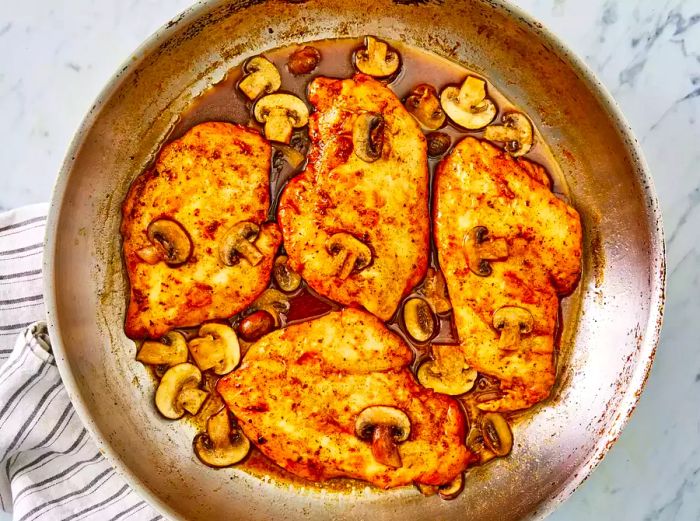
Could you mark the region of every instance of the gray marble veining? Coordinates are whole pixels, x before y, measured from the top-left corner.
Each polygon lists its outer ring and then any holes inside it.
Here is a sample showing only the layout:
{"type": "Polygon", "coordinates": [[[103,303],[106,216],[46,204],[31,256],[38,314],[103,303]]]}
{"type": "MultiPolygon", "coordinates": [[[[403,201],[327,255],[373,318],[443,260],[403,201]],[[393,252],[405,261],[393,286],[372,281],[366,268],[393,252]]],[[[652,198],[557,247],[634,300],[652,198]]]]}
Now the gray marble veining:
{"type": "MultiPolygon", "coordinates": [[[[597,470],[550,519],[561,521],[604,519],[639,521],[700,520],[700,285],[700,123],[700,0],[522,0],[514,2],[559,35],[597,74],[614,95],[642,144],[654,178],[664,215],[668,252],[668,299],[665,324],[655,366],[637,410],[620,439],[597,470]]],[[[4,124],[0,129],[0,210],[49,199],[52,183],[74,131],[105,82],[146,36],[189,4],[184,0],[117,1],[65,0],[25,0],[0,4],[0,112],[4,124]]]]}

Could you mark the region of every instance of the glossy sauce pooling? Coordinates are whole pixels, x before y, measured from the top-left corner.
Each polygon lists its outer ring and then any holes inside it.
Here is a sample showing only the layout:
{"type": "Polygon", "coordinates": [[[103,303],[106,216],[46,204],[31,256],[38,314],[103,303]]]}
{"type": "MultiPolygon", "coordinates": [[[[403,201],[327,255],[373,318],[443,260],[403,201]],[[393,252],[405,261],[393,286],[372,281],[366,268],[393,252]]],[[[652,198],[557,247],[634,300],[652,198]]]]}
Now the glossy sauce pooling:
{"type": "MultiPolygon", "coordinates": [[[[352,62],[353,51],[363,45],[363,38],[310,42],[269,51],[262,54],[275,64],[281,75],[283,92],[290,92],[306,100],[307,85],[316,76],[347,78],[355,73],[352,62]],[[288,70],[286,64],[291,53],[306,45],[311,45],[320,51],[322,57],[318,67],[309,74],[294,76],[288,70]]],[[[177,139],[195,125],[209,121],[223,121],[261,128],[252,115],[252,103],[238,90],[237,85],[242,76],[240,64],[230,71],[225,79],[208,90],[182,115],[170,134],[169,139],[177,139]]],[[[448,84],[460,84],[471,71],[453,62],[429,52],[393,41],[388,42],[400,53],[402,61],[401,71],[387,84],[400,99],[404,100],[415,86],[422,83],[429,83],[439,92],[448,84]]],[[[458,340],[451,312],[436,316],[436,332],[428,342],[416,343],[407,332],[401,316],[402,305],[385,325],[401,336],[414,351],[413,371],[430,355],[430,344],[457,344],[458,340]]],[[[341,306],[318,295],[303,283],[300,289],[290,295],[290,309],[282,318],[282,327],[321,316],[341,306]]],[[[553,191],[566,199],[568,194],[561,170],[535,128],[534,145],[527,155],[528,159],[543,165],[551,177],[553,191]]],[[[275,220],[279,197],[289,179],[304,168],[304,163],[295,169],[290,167],[279,151],[274,150],[271,177],[271,201],[269,219],[275,220]]],[[[254,448],[242,466],[253,474],[272,475],[279,479],[305,485],[318,486],[296,478],[266,459],[254,448]]],[[[502,113],[518,109],[493,86],[488,84],[489,97],[496,103],[499,113],[494,121],[499,121],[502,113]]],[[[440,132],[448,134],[452,141],[450,149],[464,136],[482,137],[483,131],[465,131],[454,126],[448,121],[440,132]]],[[[290,144],[304,154],[308,147],[307,127],[296,131],[290,144]]],[[[432,203],[432,180],[437,164],[444,156],[428,159],[431,181],[431,207],[432,203]]],[[[204,430],[206,419],[201,412],[192,419],[200,430],[204,430]]],[[[347,489],[351,480],[334,480],[333,489],[347,489]]],[[[438,269],[437,252],[431,242],[431,266],[438,269]]],[[[404,301],[421,294],[421,283],[404,301]]],[[[230,321],[234,326],[240,322],[243,313],[230,321]]],[[[483,376],[478,385],[487,385],[483,376]]],[[[248,348],[242,341],[242,352],[248,348]]],[[[276,287],[273,280],[269,287],[276,287]]],[[[214,380],[210,385],[213,390],[214,380]]]]}

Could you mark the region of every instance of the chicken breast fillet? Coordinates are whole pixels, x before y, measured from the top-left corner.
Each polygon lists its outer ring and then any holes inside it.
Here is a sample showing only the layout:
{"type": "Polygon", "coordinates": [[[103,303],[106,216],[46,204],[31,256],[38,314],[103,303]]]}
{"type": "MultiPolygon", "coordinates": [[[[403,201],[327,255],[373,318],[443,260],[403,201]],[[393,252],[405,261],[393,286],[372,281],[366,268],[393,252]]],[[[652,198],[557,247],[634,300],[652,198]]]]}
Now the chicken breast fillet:
{"type": "Polygon", "coordinates": [[[158,337],[175,327],[195,326],[207,320],[227,318],[246,308],[267,286],[275,253],[281,241],[281,235],[275,223],[261,224],[266,220],[269,207],[269,192],[270,146],[256,131],[229,123],[204,123],[193,128],[181,138],[164,146],[153,169],[141,175],[134,181],[124,202],[121,230],[123,238],[123,253],[130,284],[130,299],[126,315],[125,332],[131,338],[158,337]],[[191,240],[193,251],[185,263],[174,267],[156,259],[143,260],[155,249],[147,234],[149,224],[158,219],[173,220],[182,227],[191,240]],[[219,257],[219,246],[226,232],[234,225],[248,220],[261,227],[254,245],[262,255],[262,260],[254,267],[243,257],[233,266],[226,266],[219,257]]]}
{"type": "Polygon", "coordinates": [[[376,318],[363,311],[349,308],[317,319],[276,331],[264,337],[251,347],[239,368],[219,381],[218,389],[246,435],[263,453],[280,466],[297,475],[315,481],[336,477],[347,477],[365,480],[384,488],[400,486],[416,482],[435,485],[447,483],[466,468],[472,457],[465,445],[465,420],[456,400],[420,387],[407,367],[413,356],[408,347],[376,318]],[[355,434],[355,421],[360,412],[372,405],[394,406],[405,412],[411,421],[410,438],[398,446],[403,466],[395,469],[379,463],[373,457],[370,443],[358,439],[355,434]]]}
{"type": "Polygon", "coordinates": [[[419,126],[394,94],[383,84],[367,76],[359,75],[343,80],[318,77],[308,86],[309,100],[316,109],[309,122],[311,145],[307,169],[290,182],[281,196],[278,217],[291,267],[302,275],[312,288],[321,294],[346,305],[365,308],[385,321],[392,316],[403,296],[422,279],[427,268],[429,246],[428,189],[429,175],[427,165],[426,142],[419,126]],[[329,246],[329,239],[336,233],[351,234],[371,249],[372,258],[369,266],[352,272],[345,278],[339,276],[337,262],[339,253],[329,246]],[[380,114],[384,121],[382,155],[373,162],[367,162],[356,155],[363,146],[353,143],[353,130],[359,115],[380,114]]]}
{"type": "Polygon", "coordinates": [[[439,165],[436,176],[434,200],[434,230],[440,265],[445,277],[460,340],[460,348],[467,362],[479,371],[500,379],[501,395],[479,405],[484,410],[507,411],[525,408],[548,397],[555,379],[554,352],[559,305],[558,296],[572,291],[581,275],[582,231],[578,213],[551,192],[549,178],[542,167],[523,159],[516,160],[491,144],[472,138],[464,138],[439,165]],[[501,332],[494,327],[494,313],[504,307],[519,308],[532,315],[531,329],[518,318],[520,342],[500,343],[501,332]],[[470,270],[468,250],[489,264],[491,275],[481,277],[470,270]],[[484,243],[470,249],[467,236],[477,227],[485,227],[479,239],[484,243]],[[507,252],[494,251],[497,242],[505,241],[507,252]]]}

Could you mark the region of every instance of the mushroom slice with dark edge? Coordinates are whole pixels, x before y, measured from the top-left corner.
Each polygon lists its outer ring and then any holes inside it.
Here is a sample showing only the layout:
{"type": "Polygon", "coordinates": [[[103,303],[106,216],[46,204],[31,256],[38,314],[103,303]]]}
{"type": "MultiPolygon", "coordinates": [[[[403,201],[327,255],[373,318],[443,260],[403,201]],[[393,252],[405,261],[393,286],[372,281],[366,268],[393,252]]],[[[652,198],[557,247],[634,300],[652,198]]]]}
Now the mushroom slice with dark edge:
{"type": "Polygon", "coordinates": [[[257,266],[263,259],[263,255],[254,244],[260,232],[260,227],[255,223],[248,221],[242,221],[232,226],[225,234],[220,244],[219,249],[220,258],[223,263],[228,266],[232,266],[238,263],[241,257],[245,259],[251,266],[257,266]]]}
{"type": "Polygon", "coordinates": [[[438,493],[443,500],[450,500],[454,499],[461,493],[464,488],[464,476],[461,472],[451,482],[438,486],[438,493]]]}
{"type": "Polygon", "coordinates": [[[491,275],[492,269],[489,261],[498,260],[502,260],[508,257],[508,246],[506,240],[502,238],[493,239],[489,237],[489,233],[487,228],[483,226],[476,226],[465,235],[464,242],[464,246],[468,264],[470,269],[474,274],[484,277],[491,275]]]}
{"type": "Polygon", "coordinates": [[[412,338],[418,342],[426,342],[433,336],[436,324],[435,319],[428,303],[423,298],[411,298],[404,303],[403,313],[404,323],[407,331],[412,338]]]}
{"type": "Polygon", "coordinates": [[[186,340],[182,334],[175,331],[171,331],[158,341],[150,340],[144,342],[138,352],[136,360],[144,364],[173,366],[187,361],[188,353],[186,340]]]}
{"type": "Polygon", "coordinates": [[[194,360],[201,371],[212,369],[216,375],[225,375],[232,371],[240,362],[240,346],[235,332],[230,326],[219,323],[209,323],[201,326],[198,333],[198,337],[191,340],[188,346],[194,360]]]}
{"type": "Polygon", "coordinates": [[[526,309],[515,306],[504,306],[495,311],[493,315],[493,328],[500,332],[499,347],[504,350],[516,350],[520,347],[521,336],[531,332],[534,324],[534,319],[531,313],[526,309]]]}
{"type": "Polygon", "coordinates": [[[252,57],[244,66],[243,71],[247,74],[240,82],[238,86],[241,91],[251,100],[255,99],[263,93],[269,94],[278,90],[281,85],[281,77],[275,65],[265,58],[261,56],[252,57]]]}
{"type": "Polygon", "coordinates": [[[290,56],[287,63],[287,67],[290,72],[296,76],[310,73],[316,68],[321,60],[321,54],[319,50],[311,46],[305,46],[294,51],[290,56]]]}
{"type": "Polygon", "coordinates": [[[238,427],[232,429],[228,410],[225,407],[208,419],[206,433],[200,433],[195,437],[193,442],[194,450],[199,459],[207,465],[220,468],[233,465],[245,458],[250,449],[250,442],[238,427]]]}
{"type": "Polygon", "coordinates": [[[422,363],[417,372],[417,378],[420,384],[439,393],[454,396],[465,394],[473,388],[478,375],[477,371],[467,364],[458,348],[451,346],[433,345],[433,352],[434,360],[429,360],[422,363]]]}
{"type": "Polygon", "coordinates": [[[182,363],[169,368],[162,377],[156,390],[155,399],[156,406],[159,412],[168,419],[180,419],[186,411],[194,415],[201,407],[209,393],[198,388],[202,378],[201,372],[194,364],[182,363]]]}
{"type": "Polygon", "coordinates": [[[470,451],[476,455],[479,459],[479,464],[484,464],[496,457],[496,455],[487,445],[484,439],[480,426],[480,425],[471,428],[466,439],[466,445],[470,451]]]}
{"type": "Polygon", "coordinates": [[[379,159],[382,155],[384,140],[384,119],[382,115],[378,113],[367,112],[358,115],[354,123],[352,136],[354,153],[364,162],[371,163],[379,159]]]}
{"type": "Polygon", "coordinates": [[[479,129],[485,127],[495,118],[497,111],[496,105],[487,97],[485,81],[473,76],[467,76],[461,87],[453,86],[448,86],[441,92],[440,99],[443,110],[455,123],[467,129],[479,129]]]}
{"type": "Polygon", "coordinates": [[[257,121],[264,124],[264,136],[269,140],[288,144],[291,140],[293,129],[305,126],[308,122],[309,114],[308,107],[301,99],[291,94],[279,93],[266,95],[255,104],[254,115],[257,121]]]}
{"type": "Polygon", "coordinates": [[[182,226],[173,220],[164,218],[156,220],[150,223],[147,229],[147,234],[148,238],[159,251],[166,264],[173,266],[179,265],[184,263],[190,258],[192,251],[192,242],[189,236],[182,226]]]}
{"type": "Polygon", "coordinates": [[[282,291],[290,293],[296,291],[299,287],[301,283],[301,276],[290,268],[288,265],[288,257],[284,255],[280,255],[275,259],[273,269],[273,274],[275,281],[282,291]]]}
{"type": "Polygon", "coordinates": [[[337,277],[344,280],[348,278],[352,272],[358,272],[370,265],[372,258],[372,254],[370,248],[365,244],[350,234],[342,231],[331,236],[327,241],[325,246],[327,251],[334,259],[335,273],[337,277]]]}
{"type": "Polygon", "coordinates": [[[405,104],[407,111],[425,128],[429,130],[435,130],[439,128],[444,124],[446,117],[439,100],[436,89],[432,86],[428,84],[420,84],[415,87],[407,98],[405,104]]]}
{"type": "Polygon", "coordinates": [[[513,438],[511,430],[507,420],[501,414],[495,413],[488,413],[483,416],[481,423],[481,433],[486,444],[489,448],[496,456],[503,457],[508,455],[512,448],[513,438]]]}
{"type": "Polygon", "coordinates": [[[365,47],[357,50],[354,54],[354,62],[357,69],[361,72],[368,75],[379,78],[384,78],[390,76],[396,72],[400,65],[400,58],[399,53],[389,47],[387,43],[368,35],[365,39],[365,47]]]}
{"type": "Polygon", "coordinates": [[[356,436],[360,439],[372,442],[372,454],[376,461],[389,467],[398,468],[403,466],[397,445],[407,440],[410,434],[411,426],[410,419],[402,410],[391,406],[370,406],[363,410],[356,418],[355,429],[356,436]]]}
{"type": "Polygon", "coordinates": [[[526,154],[531,149],[533,142],[533,130],[532,125],[528,118],[524,114],[517,112],[511,112],[502,116],[502,125],[492,125],[487,127],[484,132],[484,138],[491,141],[498,141],[504,143],[505,150],[513,156],[518,157],[526,154]]]}

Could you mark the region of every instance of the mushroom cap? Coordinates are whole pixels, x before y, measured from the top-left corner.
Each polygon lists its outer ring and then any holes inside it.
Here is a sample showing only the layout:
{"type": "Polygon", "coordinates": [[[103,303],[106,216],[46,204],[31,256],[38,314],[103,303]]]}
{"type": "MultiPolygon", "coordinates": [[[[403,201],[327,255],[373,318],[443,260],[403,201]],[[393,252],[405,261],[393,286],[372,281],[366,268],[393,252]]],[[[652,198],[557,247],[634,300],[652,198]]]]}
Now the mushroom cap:
{"type": "Polygon", "coordinates": [[[290,293],[296,291],[301,284],[302,279],[300,275],[291,269],[288,265],[288,257],[284,255],[280,255],[275,259],[273,267],[273,275],[276,282],[282,291],[290,293]]]}
{"type": "Polygon", "coordinates": [[[185,411],[178,399],[183,388],[198,387],[201,381],[201,372],[195,365],[188,363],[182,363],[173,366],[167,370],[161,379],[156,391],[155,398],[155,403],[157,408],[162,415],[169,419],[177,419],[183,416],[185,411]]]}
{"type": "Polygon", "coordinates": [[[299,128],[304,126],[308,123],[309,111],[307,106],[304,101],[294,95],[285,93],[277,93],[264,96],[255,104],[254,111],[254,115],[257,121],[261,123],[265,122],[272,116],[283,116],[289,119],[291,125],[295,128],[299,128]]]}
{"type": "Polygon", "coordinates": [[[508,246],[505,238],[491,239],[488,238],[488,229],[484,226],[475,226],[464,236],[464,250],[466,254],[468,265],[471,271],[478,276],[485,277],[491,275],[492,269],[488,261],[504,259],[508,257],[508,246]]]}
{"type": "Polygon", "coordinates": [[[492,321],[493,327],[497,330],[501,330],[506,327],[518,325],[521,333],[530,333],[534,325],[534,319],[530,311],[524,308],[513,306],[503,306],[494,312],[492,321]]]}
{"type": "Polygon", "coordinates": [[[144,342],[137,353],[136,360],[142,363],[152,365],[162,365],[173,366],[187,361],[188,353],[187,344],[184,336],[180,332],[174,331],[170,331],[160,341],[149,340],[144,342]]]}
{"type": "Polygon", "coordinates": [[[500,141],[505,143],[505,149],[514,157],[518,157],[527,153],[531,148],[534,140],[533,133],[533,127],[528,117],[521,113],[517,112],[511,112],[503,115],[502,119],[503,125],[492,125],[486,128],[484,132],[484,138],[493,141],[500,141]]]}
{"type": "Polygon", "coordinates": [[[462,491],[464,487],[464,477],[463,473],[459,473],[451,482],[438,486],[438,493],[442,499],[446,500],[450,500],[456,498],[462,491]]]}
{"type": "Polygon", "coordinates": [[[193,441],[194,452],[203,463],[213,467],[226,467],[236,464],[246,457],[250,449],[250,442],[238,428],[232,429],[228,411],[225,407],[210,417],[207,422],[207,432],[198,434],[193,441]]]}
{"type": "Polygon", "coordinates": [[[281,85],[281,77],[277,69],[274,64],[262,56],[256,56],[247,61],[243,68],[247,75],[239,82],[239,89],[251,100],[256,98],[264,92],[269,93],[277,91],[281,85]]]}
{"type": "Polygon", "coordinates": [[[405,104],[407,111],[425,128],[429,130],[436,130],[444,124],[446,118],[445,114],[440,105],[440,101],[436,90],[432,85],[426,84],[418,84],[411,92],[407,98],[405,104]]]}
{"type": "Polygon", "coordinates": [[[235,331],[229,325],[218,323],[209,323],[201,326],[198,333],[200,338],[190,341],[190,350],[192,351],[193,357],[202,370],[211,368],[218,375],[225,375],[232,371],[240,363],[240,347],[235,331]],[[201,339],[204,342],[194,342],[201,339]],[[202,365],[199,364],[202,359],[202,365]]]}
{"type": "Polygon", "coordinates": [[[445,364],[439,365],[434,361],[430,360],[422,363],[417,372],[417,379],[421,385],[438,393],[452,396],[456,396],[464,394],[470,391],[474,386],[478,374],[476,370],[466,366],[460,367],[456,364],[445,364]]]}
{"type": "Polygon", "coordinates": [[[410,435],[411,429],[411,423],[409,418],[406,413],[396,407],[390,406],[376,405],[378,406],[369,406],[359,413],[356,419],[355,426],[355,433],[357,437],[364,440],[368,440],[372,438],[372,433],[377,426],[382,426],[390,428],[392,436],[395,442],[399,443],[407,440],[410,435]]]}
{"type": "Polygon", "coordinates": [[[416,342],[426,342],[432,337],[435,331],[436,323],[435,318],[427,301],[418,297],[414,297],[405,302],[403,310],[403,315],[404,323],[409,334],[416,342]]]}
{"type": "Polygon", "coordinates": [[[335,255],[343,251],[351,251],[355,253],[357,257],[355,262],[354,269],[359,270],[366,268],[371,263],[372,253],[369,247],[364,243],[352,235],[345,232],[338,232],[328,238],[325,245],[327,250],[331,255],[335,255]]]}
{"type": "Polygon", "coordinates": [[[453,86],[445,87],[441,93],[440,100],[443,110],[455,123],[467,129],[480,129],[489,124],[495,117],[497,113],[497,108],[493,101],[486,97],[486,81],[468,75],[461,87],[453,86]]]}
{"type": "Polygon", "coordinates": [[[399,53],[390,48],[388,44],[371,36],[365,36],[365,47],[359,49],[354,53],[353,60],[356,67],[359,71],[370,76],[381,78],[390,76],[396,72],[400,66],[401,62],[399,53]]]}
{"type": "Polygon", "coordinates": [[[382,156],[384,141],[384,119],[382,114],[374,112],[365,112],[358,115],[353,124],[353,130],[352,137],[354,153],[364,162],[371,163],[377,160],[382,156]]]}
{"type": "Polygon", "coordinates": [[[172,219],[163,218],[152,221],[147,228],[147,235],[149,240],[159,249],[166,263],[172,266],[183,264],[190,258],[193,247],[190,237],[181,225],[172,219]]]}
{"type": "Polygon", "coordinates": [[[497,456],[503,457],[509,454],[512,448],[513,438],[511,429],[506,419],[501,414],[492,412],[484,415],[481,422],[481,432],[484,440],[489,449],[497,456]]]}
{"type": "Polygon", "coordinates": [[[228,229],[221,240],[219,247],[219,253],[220,259],[225,265],[230,266],[237,264],[239,258],[243,256],[253,267],[262,261],[263,256],[253,244],[259,235],[260,229],[259,225],[250,221],[242,221],[235,224],[228,229]]]}

